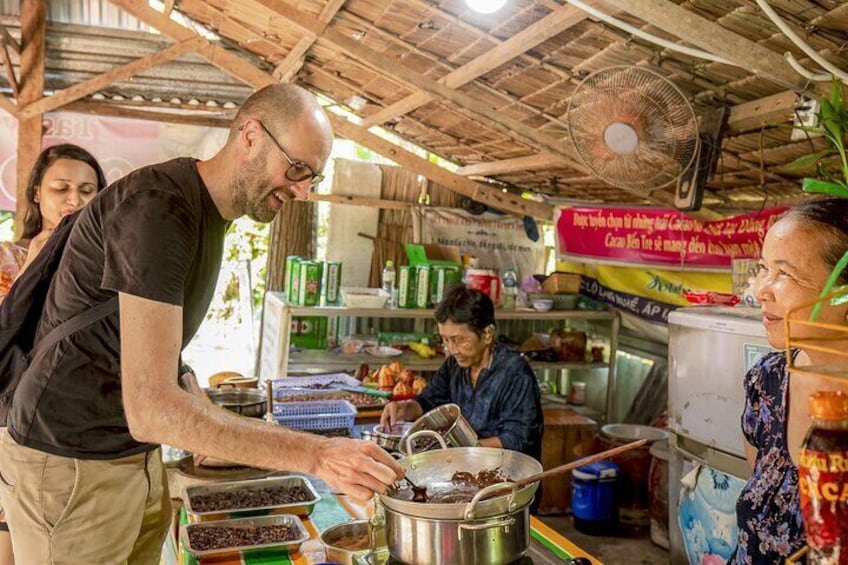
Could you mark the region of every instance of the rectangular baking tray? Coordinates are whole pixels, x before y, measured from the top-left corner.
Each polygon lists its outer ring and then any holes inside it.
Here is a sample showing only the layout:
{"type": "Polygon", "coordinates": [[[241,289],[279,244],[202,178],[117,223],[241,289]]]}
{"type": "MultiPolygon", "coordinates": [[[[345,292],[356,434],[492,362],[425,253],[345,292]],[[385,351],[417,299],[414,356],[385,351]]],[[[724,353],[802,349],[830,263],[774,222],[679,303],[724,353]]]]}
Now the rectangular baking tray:
{"type": "Polygon", "coordinates": [[[224,482],[211,484],[190,486],[184,489],[183,500],[189,521],[193,523],[244,517],[280,514],[292,514],[300,516],[307,516],[311,514],[315,505],[321,498],[310,481],[301,476],[294,475],[260,479],[224,482]],[[199,512],[194,510],[191,503],[192,497],[196,496],[241,489],[277,487],[294,487],[299,486],[303,488],[311,495],[309,500],[301,502],[264,507],[246,508],[235,508],[218,511],[199,512]]]}
{"type": "Polygon", "coordinates": [[[201,559],[214,557],[219,558],[227,556],[236,556],[245,551],[258,549],[273,548],[284,549],[291,553],[298,551],[302,543],[310,539],[310,535],[298,516],[290,514],[241,518],[190,524],[184,524],[181,528],[181,537],[183,541],[183,547],[196,558],[201,559]],[[206,550],[199,550],[192,548],[189,533],[192,529],[215,527],[248,527],[269,526],[278,525],[297,528],[299,534],[297,538],[289,541],[246,546],[228,547],[206,550]]]}

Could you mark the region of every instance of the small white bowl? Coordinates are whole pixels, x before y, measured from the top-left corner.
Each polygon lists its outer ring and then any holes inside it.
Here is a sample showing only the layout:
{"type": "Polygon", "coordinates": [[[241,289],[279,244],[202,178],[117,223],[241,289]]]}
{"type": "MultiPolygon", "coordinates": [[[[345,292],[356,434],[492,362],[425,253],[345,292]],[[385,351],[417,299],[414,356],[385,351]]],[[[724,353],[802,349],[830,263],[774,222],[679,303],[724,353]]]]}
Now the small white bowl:
{"type": "Polygon", "coordinates": [[[532,301],[532,305],[535,310],[541,312],[546,312],[551,310],[553,306],[553,299],[537,299],[532,301]]]}

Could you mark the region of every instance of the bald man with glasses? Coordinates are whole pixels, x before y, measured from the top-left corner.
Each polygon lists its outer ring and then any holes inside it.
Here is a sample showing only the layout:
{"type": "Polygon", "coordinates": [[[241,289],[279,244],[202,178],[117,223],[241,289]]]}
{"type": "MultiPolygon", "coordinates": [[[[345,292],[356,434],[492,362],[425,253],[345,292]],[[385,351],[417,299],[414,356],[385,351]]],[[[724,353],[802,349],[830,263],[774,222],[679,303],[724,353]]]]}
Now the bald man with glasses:
{"type": "Polygon", "coordinates": [[[301,472],[317,476],[338,490],[364,500],[402,478],[402,467],[373,442],[306,434],[235,415],[179,387],[180,353],[201,325],[213,295],[222,259],[225,232],[233,219],[246,215],[264,223],[272,220],[287,201],[306,198],[326,165],[334,138],[327,117],[313,95],[294,85],[276,84],[255,92],[242,106],[231,127],[225,146],[206,162],[183,158],[139,169],[103,190],[76,220],[39,322],[38,338],[83,311],[96,309],[104,315],[63,339],[32,361],[22,376],[8,418],[8,429],[0,437],[0,495],[9,520],[16,560],[21,563],[157,563],[173,512],[159,446],[163,443],[221,459],[266,469],[301,472]]]}

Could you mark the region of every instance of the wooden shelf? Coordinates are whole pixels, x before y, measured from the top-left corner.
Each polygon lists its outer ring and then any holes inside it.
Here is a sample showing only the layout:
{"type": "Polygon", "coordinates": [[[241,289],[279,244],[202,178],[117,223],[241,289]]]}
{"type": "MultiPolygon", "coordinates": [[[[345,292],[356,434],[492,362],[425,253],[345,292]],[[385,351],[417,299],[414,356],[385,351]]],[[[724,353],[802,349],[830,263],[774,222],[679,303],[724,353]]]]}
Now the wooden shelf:
{"type": "MultiPolygon", "coordinates": [[[[419,372],[436,371],[444,361],[443,355],[426,360],[410,350],[394,357],[376,357],[364,353],[351,355],[323,350],[290,350],[290,330],[293,317],[367,318],[381,319],[434,320],[434,309],[364,308],[352,308],[341,306],[326,306],[306,307],[289,305],[282,293],[269,291],[265,297],[265,307],[263,311],[260,375],[263,379],[283,378],[289,373],[321,373],[354,370],[364,363],[373,368],[398,361],[411,370],[419,372]]],[[[533,370],[555,370],[606,369],[608,378],[605,407],[608,413],[612,410],[616,383],[616,370],[615,363],[620,323],[618,312],[614,310],[554,310],[542,312],[527,308],[512,310],[496,310],[497,321],[548,321],[552,323],[568,320],[584,320],[608,322],[610,326],[609,345],[610,362],[602,363],[529,362],[533,370]]],[[[603,414],[583,406],[571,406],[566,403],[564,398],[560,397],[554,402],[573,409],[580,414],[602,422],[605,418],[603,414]]]]}
{"type": "MultiPolygon", "coordinates": [[[[340,306],[323,306],[307,307],[287,305],[292,316],[303,317],[316,316],[339,317],[386,318],[407,319],[434,319],[434,309],[370,308],[351,308],[340,306]]],[[[521,308],[514,310],[505,310],[499,309],[495,311],[495,320],[563,320],[572,319],[595,320],[611,320],[616,317],[616,313],[612,311],[582,310],[553,310],[546,312],[539,312],[529,308],[521,308]]]]}
{"type": "MultiPolygon", "coordinates": [[[[440,355],[430,359],[425,359],[413,352],[404,351],[401,356],[391,357],[377,357],[363,353],[357,354],[349,354],[335,353],[323,350],[308,350],[304,349],[290,352],[288,367],[291,372],[296,373],[312,371],[318,372],[337,371],[343,371],[355,369],[364,363],[374,367],[398,361],[404,366],[414,371],[434,371],[438,369],[446,358],[440,355]]],[[[531,366],[535,370],[584,369],[608,368],[609,363],[578,363],[529,361],[531,366]]]]}

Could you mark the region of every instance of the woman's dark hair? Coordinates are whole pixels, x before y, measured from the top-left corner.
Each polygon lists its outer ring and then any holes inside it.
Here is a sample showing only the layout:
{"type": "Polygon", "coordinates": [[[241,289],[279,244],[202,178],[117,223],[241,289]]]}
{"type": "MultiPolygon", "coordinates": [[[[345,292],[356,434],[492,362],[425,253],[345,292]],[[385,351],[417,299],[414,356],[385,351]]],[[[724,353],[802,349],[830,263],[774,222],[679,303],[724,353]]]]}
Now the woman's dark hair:
{"type": "Polygon", "coordinates": [[[459,324],[467,324],[479,337],[488,326],[495,326],[494,305],[489,296],[477,290],[467,288],[462,285],[454,287],[447,291],[442,301],[435,307],[435,320],[441,324],[448,322],[459,324]]]}
{"type": "MultiPolygon", "coordinates": [[[[826,245],[820,252],[825,261],[832,269],[848,250],[848,199],[837,198],[807,200],[794,206],[787,212],[786,217],[796,217],[802,221],[817,224],[817,227],[823,230],[826,236],[826,245]]],[[[848,269],[841,274],[838,280],[839,284],[848,284],[848,269]]]]}
{"type": "Polygon", "coordinates": [[[42,218],[39,206],[35,200],[36,188],[41,185],[46,172],[58,159],[66,159],[78,161],[85,163],[93,169],[97,176],[97,193],[106,187],[106,178],[97,160],[86,150],[74,144],[59,144],[43,150],[38,157],[31,171],[26,190],[26,211],[23,222],[22,239],[31,239],[42,231],[42,218]]]}

